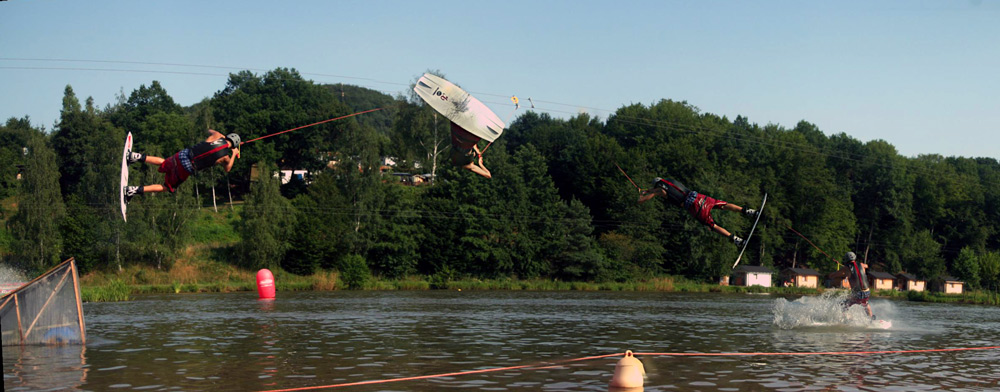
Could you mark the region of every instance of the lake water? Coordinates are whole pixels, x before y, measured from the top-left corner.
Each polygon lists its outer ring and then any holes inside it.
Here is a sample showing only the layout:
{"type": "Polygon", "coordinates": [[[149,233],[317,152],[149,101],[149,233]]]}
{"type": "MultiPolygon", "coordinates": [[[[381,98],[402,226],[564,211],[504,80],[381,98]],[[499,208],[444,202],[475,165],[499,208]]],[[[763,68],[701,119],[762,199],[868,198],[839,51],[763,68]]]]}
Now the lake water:
{"type": "MultiPolygon", "coordinates": [[[[783,298],[767,295],[744,295],[608,292],[479,292],[427,291],[278,293],[278,300],[262,302],[253,293],[149,295],[125,303],[89,303],[84,305],[88,334],[87,347],[3,347],[4,390],[119,390],[252,391],[307,387],[543,363],[632,350],[639,353],[703,352],[810,352],[916,350],[1000,345],[1000,308],[984,306],[927,304],[874,299],[875,314],[894,323],[890,330],[871,329],[864,324],[826,320],[835,312],[837,298],[783,298]]],[[[647,373],[645,391],[692,390],[1000,390],[1000,350],[861,355],[701,357],[639,356],[647,373]]],[[[381,391],[516,391],[606,391],[618,356],[505,371],[322,390],[381,391]]]]}

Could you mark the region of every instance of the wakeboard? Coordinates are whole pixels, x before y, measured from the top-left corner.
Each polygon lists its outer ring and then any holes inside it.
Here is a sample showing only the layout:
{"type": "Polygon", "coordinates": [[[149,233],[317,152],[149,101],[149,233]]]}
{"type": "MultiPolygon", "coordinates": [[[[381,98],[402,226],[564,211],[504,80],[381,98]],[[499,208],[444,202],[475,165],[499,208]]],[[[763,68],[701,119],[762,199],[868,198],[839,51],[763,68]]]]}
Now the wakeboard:
{"type": "Polygon", "coordinates": [[[131,149],[132,149],[133,139],[131,132],[129,132],[126,138],[125,144],[123,149],[120,193],[120,200],[121,212],[124,220],[127,222],[127,213],[126,215],[127,205],[125,199],[125,190],[128,184],[129,171],[128,170],[128,155],[131,149]]]}
{"type": "MultiPolygon", "coordinates": [[[[852,327],[857,328],[858,326],[850,324],[835,322],[822,322],[814,321],[805,325],[809,327],[817,327],[821,328],[830,327],[840,328],[845,327],[852,327]]],[[[887,320],[879,319],[874,321],[862,328],[869,329],[887,330],[892,328],[892,320],[887,320]]]]}
{"type": "Polygon", "coordinates": [[[435,75],[425,73],[416,83],[414,90],[424,101],[439,113],[470,133],[490,142],[495,141],[503,132],[505,125],[499,117],[480,101],[456,85],[435,75]]]}
{"type": "Polygon", "coordinates": [[[757,210],[758,212],[757,216],[749,233],[745,239],[743,246],[740,252],[738,257],[733,265],[734,269],[740,261],[749,243],[749,241],[753,234],[761,216],[767,200],[767,194],[765,193],[764,197],[759,209],[757,210]]]}

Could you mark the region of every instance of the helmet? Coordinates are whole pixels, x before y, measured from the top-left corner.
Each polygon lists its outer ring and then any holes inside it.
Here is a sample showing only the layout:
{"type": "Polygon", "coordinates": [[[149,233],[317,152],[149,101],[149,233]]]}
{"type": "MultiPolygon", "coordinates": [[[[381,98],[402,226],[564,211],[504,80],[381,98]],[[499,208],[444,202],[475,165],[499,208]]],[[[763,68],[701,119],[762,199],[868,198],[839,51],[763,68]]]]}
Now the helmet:
{"type": "Polygon", "coordinates": [[[229,140],[232,145],[233,148],[237,148],[239,147],[241,143],[241,139],[239,135],[235,133],[231,133],[225,136],[226,139],[229,140]]]}
{"type": "Polygon", "coordinates": [[[856,254],[853,252],[847,252],[845,256],[845,257],[847,260],[848,261],[855,261],[857,258],[856,254]]]}

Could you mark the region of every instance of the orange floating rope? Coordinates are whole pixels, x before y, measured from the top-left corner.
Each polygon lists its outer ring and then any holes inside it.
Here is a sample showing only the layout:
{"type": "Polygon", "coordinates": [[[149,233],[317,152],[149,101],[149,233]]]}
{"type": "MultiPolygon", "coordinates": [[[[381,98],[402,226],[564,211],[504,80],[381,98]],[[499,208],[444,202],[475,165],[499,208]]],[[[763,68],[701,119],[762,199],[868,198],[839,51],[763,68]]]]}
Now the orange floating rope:
{"type": "MultiPolygon", "coordinates": [[[[622,353],[608,354],[576,358],[566,360],[514,366],[493,368],[400,378],[377,380],[371,380],[347,383],[261,391],[262,392],[287,392],[326,389],[345,387],[427,379],[494,372],[521,369],[548,369],[567,363],[626,355],[622,353]]],[[[867,351],[804,352],[751,352],[705,353],[685,353],[679,352],[647,353],[633,352],[634,356],[666,356],[699,357],[744,356],[805,356],[828,355],[871,355],[946,352],[1000,349],[1000,346],[975,347],[934,349],[867,351]]]]}
{"type": "Polygon", "coordinates": [[[890,354],[917,353],[940,352],[987,350],[1000,349],[1000,346],[985,346],[983,347],[955,348],[939,349],[901,350],[869,351],[847,351],[825,352],[752,352],[742,353],[738,352],[722,353],[634,353],[632,355],[663,356],[746,356],[804,356],[827,355],[867,355],[890,354]]]}
{"type": "Polygon", "coordinates": [[[294,388],[263,391],[261,392],[286,392],[312,390],[344,387],[376,384],[406,381],[457,376],[511,370],[533,368],[547,368],[566,363],[624,355],[620,353],[609,354],[578,358],[553,362],[545,362],[533,364],[494,368],[465,371],[430,375],[378,380],[372,380],[330,385],[294,388]]]}

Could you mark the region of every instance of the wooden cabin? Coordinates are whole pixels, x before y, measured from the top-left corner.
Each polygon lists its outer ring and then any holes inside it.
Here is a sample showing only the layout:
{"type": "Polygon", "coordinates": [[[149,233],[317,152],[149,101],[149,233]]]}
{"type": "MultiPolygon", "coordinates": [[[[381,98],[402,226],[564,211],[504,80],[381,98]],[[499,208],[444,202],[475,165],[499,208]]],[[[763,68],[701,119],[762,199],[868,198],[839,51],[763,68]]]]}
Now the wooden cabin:
{"type": "Polygon", "coordinates": [[[869,271],[867,275],[869,282],[869,288],[872,290],[893,290],[895,286],[896,277],[890,273],[878,271],[869,271]]]}
{"type": "Polygon", "coordinates": [[[941,292],[945,294],[962,294],[963,290],[964,282],[952,276],[943,276],[935,280],[935,286],[934,284],[935,291],[941,292]]]}
{"type": "Polygon", "coordinates": [[[926,290],[926,281],[918,279],[914,274],[904,273],[900,273],[896,275],[896,289],[902,291],[914,291],[921,292],[926,290]]]}
{"type": "Polygon", "coordinates": [[[849,289],[850,285],[847,277],[848,269],[843,268],[827,275],[826,286],[830,288],[843,289],[849,289]]]}
{"type": "Polygon", "coordinates": [[[788,282],[788,285],[796,287],[817,288],[818,286],[818,279],[820,275],[818,271],[808,268],[789,268],[782,271],[782,282],[788,282]]]}
{"type": "Polygon", "coordinates": [[[741,265],[733,271],[732,285],[737,286],[752,286],[756,285],[766,287],[772,287],[772,278],[773,272],[770,268],[761,266],[755,266],[741,265]]]}

